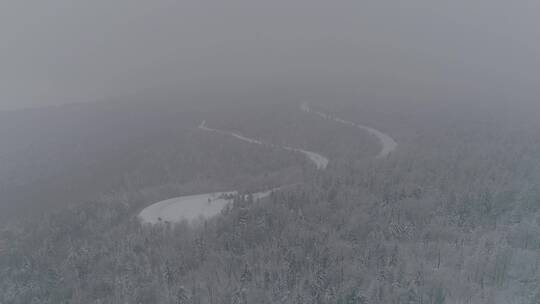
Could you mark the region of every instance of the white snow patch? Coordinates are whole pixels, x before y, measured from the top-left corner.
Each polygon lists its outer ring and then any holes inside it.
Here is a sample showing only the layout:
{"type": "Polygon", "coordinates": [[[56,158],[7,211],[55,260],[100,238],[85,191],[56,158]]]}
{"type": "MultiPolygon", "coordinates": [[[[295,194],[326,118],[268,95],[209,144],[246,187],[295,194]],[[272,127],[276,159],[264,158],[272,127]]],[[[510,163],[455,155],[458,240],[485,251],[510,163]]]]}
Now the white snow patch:
{"type": "MultiPolygon", "coordinates": [[[[224,197],[238,194],[234,191],[229,192],[219,192],[179,197],[166,200],[156,203],[146,208],[140,212],[139,217],[142,223],[154,224],[163,223],[178,223],[184,220],[191,222],[203,218],[210,218],[217,215],[232,201],[224,197]]],[[[271,194],[272,190],[253,194],[253,198],[256,200],[267,197],[271,194]]]]}

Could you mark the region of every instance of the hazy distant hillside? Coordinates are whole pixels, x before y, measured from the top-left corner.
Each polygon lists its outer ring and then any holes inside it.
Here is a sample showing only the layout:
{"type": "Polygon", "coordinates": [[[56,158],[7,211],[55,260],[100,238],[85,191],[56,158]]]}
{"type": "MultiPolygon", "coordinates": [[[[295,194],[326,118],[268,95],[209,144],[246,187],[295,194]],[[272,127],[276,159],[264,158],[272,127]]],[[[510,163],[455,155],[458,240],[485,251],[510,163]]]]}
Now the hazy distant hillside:
{"type": "Polygon", "coordinates": [[[302,157],[285,151],[247,145],[225,137],[202,133],[196,127],[204,119],[211,125],[229,130],[235,130],[271,142],[312,149],[335,158],[340,155],[355,154],[357,158],[368,158],[376,153],[378,146],[376,139],[355,130],[324,123],[300,111],[297,102],[278,102],[264,106],[232,101],[205,103],[199,100],[192,102],[157,102],[152,105],[142,102],[93,103],[0,113],[0,141],[2,145],[0,168],[0,188],[3,194],[0,203],[1,218],[16,215],[36,215],[55,207],[78,204],[112,192],[164,187],[174,188],[164,192],[182,192],[179,187],[197,181],[199,191],[271,183],[273,173],[295,179],[301,166],[309,166],[302,157]],[[265,176],[267,182],[256,180],[265,176]]]}
{"type": "Polygon", "coordinates": [[[140,149],[151,139],[166,132],[170,133],[172,129],[181,130],[197,122],[193,116],[187,116],[182,119],[162,108],[139,105],[127,106],[120,104],[84,104],[77,105],[0,113],[0,141],[2,142],[0,180],[2,191],[2,214],[6,215],[7,205],[23,212],[28,207],[38,212],[44,210],[38,206],[65,204],[72,199],[83,200],[98,190],[102,190],[126,169],[120,160],[128,158],[131,150],[140,149]]]}

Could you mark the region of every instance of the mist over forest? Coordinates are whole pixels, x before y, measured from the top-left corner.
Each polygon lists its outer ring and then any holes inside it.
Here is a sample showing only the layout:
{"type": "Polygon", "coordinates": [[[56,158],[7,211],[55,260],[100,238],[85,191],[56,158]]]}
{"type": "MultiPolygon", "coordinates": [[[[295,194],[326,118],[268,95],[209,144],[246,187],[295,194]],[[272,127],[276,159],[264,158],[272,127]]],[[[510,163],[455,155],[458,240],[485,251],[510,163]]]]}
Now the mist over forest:
{"type": "Polygon", "coordinates": [[[536,68],[540,62],[536,14],[540,5],[533,1],[410,1],[398,4],[386,1],[253,1],[235,0],[215,2],[158,0],[94,1],[0,2],[0,270],[0,304],[126,304],[247,304],[255,303],[312,304],[475,304],[540,303],[540,95],[536,68]]]}

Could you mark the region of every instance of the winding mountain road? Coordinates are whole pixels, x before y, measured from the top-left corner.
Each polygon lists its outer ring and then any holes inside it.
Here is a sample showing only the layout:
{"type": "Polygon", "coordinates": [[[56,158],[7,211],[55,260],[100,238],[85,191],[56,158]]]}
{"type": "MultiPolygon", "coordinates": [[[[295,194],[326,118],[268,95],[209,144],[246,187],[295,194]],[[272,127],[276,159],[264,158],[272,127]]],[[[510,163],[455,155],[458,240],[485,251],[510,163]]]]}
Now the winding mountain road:
{"type": "MultiPolygon", "coordinates": [[[[320,154],[314,152],[292,147],[284,146],[282,149],[293,152],[300,153],[304,154],[310,161],[314,163],[318,170],[325,170],[329,162],[328,158],[327,158],[320,154]]],[[[210,128],[206,125],[206,121],[203,121],[199,127],[200,129],[211,132],[215,132],[221,134],[228,135],[236,138],[245,142],[261,145],[267,145],[273,147],[277,147],[274,145],[265,143],[259,140],[246,137],[238,133],[226,131],[210,128]]]]}
{"type": "MultiPolygon", "coordinates": [[[[228,198],[238,193],[235,191],[223,192],[177,197],[156,203],[144,209],[138,216],[142,223],[154,224],[167,222],[172,223],[178,223],[184,220],[192,222],[202,218],[210,218],[220,213],[232,200],[228,198]]],[[[368,126],[358,124],[338,118],[322,112],[313,110],[306,102],[300,107],[303,112],[315,114],[323,118],[335,121],[340,123],[359,128],[378,138],[382,146],[382,148],[376,158],[383,158],[388,156],[396,149],[398,145],[396,141],[388,135],[368,126]]],[[[292,147],[284,146],[282,149],[293,152],[303,154],[315,165],[318,170],[324,170],[328,167],[329,160],[324,156],[315,152],[292,147]]],[[[247,143],[261,145],[276,146],[262,141],[244,136],[238,133],[211,128],[207,126],[206,121],[203,121],[198,128],[205,131],[231,136],[247,143]]],[[[254,199],[261,199],[270,195],[272,190],[253,194],[254,199]]]]}

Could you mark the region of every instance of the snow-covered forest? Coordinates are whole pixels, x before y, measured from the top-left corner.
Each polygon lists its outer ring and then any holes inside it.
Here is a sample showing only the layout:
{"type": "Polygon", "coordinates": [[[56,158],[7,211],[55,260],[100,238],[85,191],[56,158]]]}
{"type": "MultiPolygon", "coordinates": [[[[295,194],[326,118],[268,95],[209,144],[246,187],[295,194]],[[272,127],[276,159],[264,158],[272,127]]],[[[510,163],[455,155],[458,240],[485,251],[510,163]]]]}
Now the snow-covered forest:
{"type": "Polygon", "coordinates": [[[398,1],[364,0],[114,0],[0,0],[0,304],[540,304],[540,24],[538,0],[416,0],[398,1]]]}
{"type": "MultiPolygon", "coordinates": [[[[139,104],[89,105],[102,119],[100,124],[117,126],[105,141],[102,134],[86,134],[80,150],[64,151],[75,163],[63,172],[18,172],[17,189],[31,189],[37,180],[68,179],[84,170],[88,181],[107,181],[105,188],[100,183],[85,185],[87,195],[54,200],[65,192],[45,183],[42,202],[35,197],[21,210],[4,209],[13,214],[3,222],[0,245],[0,303],[384,303],[538,303],[540,297],[540,168],[537,160],[540,153],[540,125],[526,113],[506,112],[496,107],[471,109],[460,105],[416,109],[412,106],[364,102],[335,104],[321,102],[312,104],[320,111],[386,132],[400,145],[385,158],[377,158],[382,145],[377,138],[361,129],[300,111],[301,102],[289,101],[283,103],[218,106],[182,106],[170,102],[146,108],[139,104]],[[236,189],[240,192],[230,197],[231,203],[216,216],[195,222],[143,224],[137,216],[143,208],[167,198],[236,189]],[[219,130],[229,130],[270,144],[258,145],[197,128],[204,118],[219,130]],[[320,170],[303,155],[278,146],[292,146],[329,156],[328,168],[320,170]],[[139,129],[145,129],[126,145],[115,145],[114,154],[105,149],[110,139],[122,143],[121,138],[139,129]],[[106,159],[95,153],[93,162],[81,168],[76,162],[89,159],[84,150],[91,146],[103,149],[106,159]],[[267,198],[241,195],[276,188],[267,198]],[[137,119],[117,119],[128,110],[137,113],[137,119]],[[158,116],[160,123],[148,123],[158,116]],[[35,215],[34,210],[49,210],[35,215]]],[[[77,109],[59,108],[50,113],[33,115],[58,115],[57,125],[69,125],[75,139],[88,126],[81,120],[62,121],[77,109]]],[[[42,135],[38,148],[56,137],[51,125],[50,134],[42,135]]],[[[14,180],[2,175],[3,189],[13,189],[14,180]]],[[[5,154],[24,163],[25,154],[5,154]]]]}

